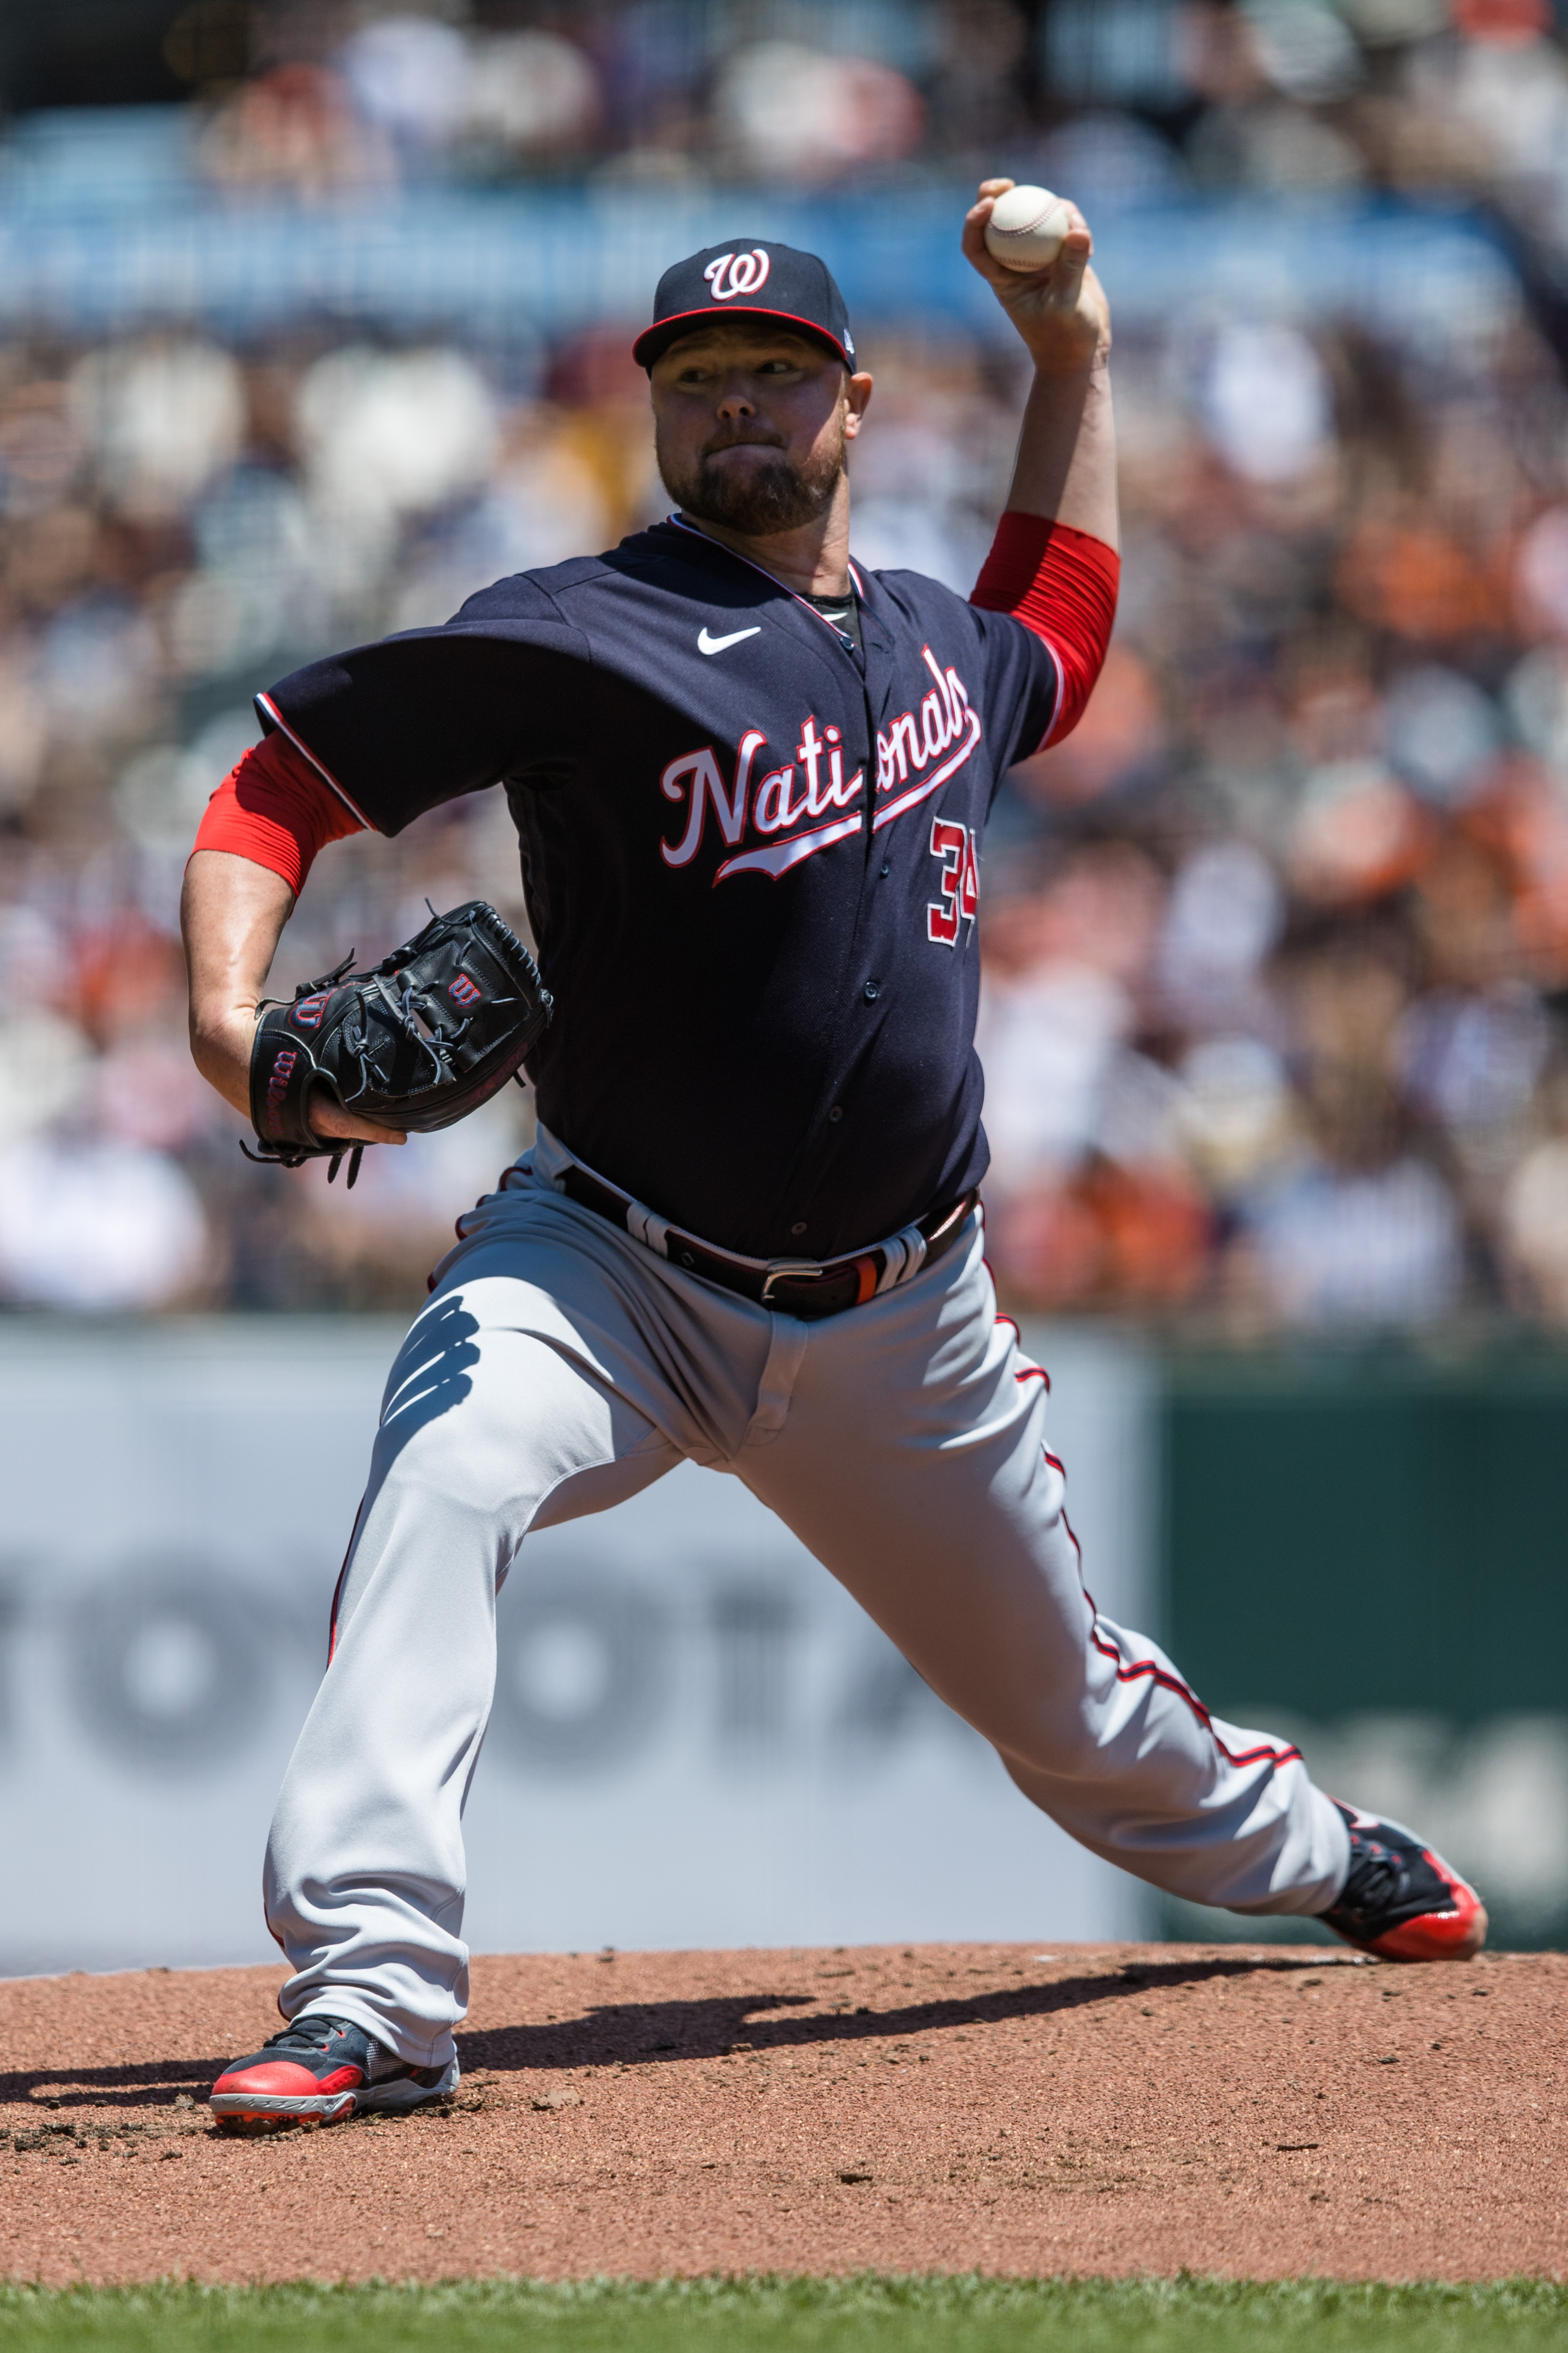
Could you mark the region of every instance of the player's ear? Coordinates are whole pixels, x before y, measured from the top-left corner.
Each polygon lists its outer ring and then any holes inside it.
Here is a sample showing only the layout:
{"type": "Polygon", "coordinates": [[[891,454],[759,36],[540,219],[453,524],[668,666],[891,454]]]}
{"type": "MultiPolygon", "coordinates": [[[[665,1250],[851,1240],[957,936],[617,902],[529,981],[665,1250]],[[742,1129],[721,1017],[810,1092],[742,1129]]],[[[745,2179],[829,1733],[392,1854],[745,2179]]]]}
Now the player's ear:
{"type": "Polygon", "coordinates": [[[843,396],[846,404],[845,433],[847,438],[853,438],[858,434],[873,390],[873,378],[869,373],[863,372],[846,375],[843,396]]]}

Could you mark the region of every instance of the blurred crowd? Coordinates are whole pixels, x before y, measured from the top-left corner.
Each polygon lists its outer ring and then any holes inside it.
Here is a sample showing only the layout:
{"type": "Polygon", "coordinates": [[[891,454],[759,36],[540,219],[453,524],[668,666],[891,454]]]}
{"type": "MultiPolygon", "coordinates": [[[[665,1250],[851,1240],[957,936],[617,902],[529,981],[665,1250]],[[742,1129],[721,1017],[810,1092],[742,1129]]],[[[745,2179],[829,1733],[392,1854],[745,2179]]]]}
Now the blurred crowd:
{"type": "MultiPolygon", "coordinates": [[[[1410,1329],[1509,1317],[1568,1324],[1568,406],[1550,258],[1568,234],[1568,74],[1546,11],[1530,0],[1363,0],[1327,6],[1006,5],[479,7],[440,14],[197,4],[169,35],[198,86],[206,168],[237,185],[280,174],[307,195],[329,149],[363,174],[534,169],[832,179],[845,171],[1000,161],[1085,198],[1219,185],[1450,187],[1487,207],[1517,248],[1524,295],[1512,320],[1419,349],[1331,318],[1311,328],[1192,301],[1117,347],[1126,545],[1122,604],[1107,673],[1076,736],[1015,771],[999,799],[982,876],[991,1259],[1014,1306],[1131,1314],[1230,1334],[1410,1329]],[[307,98],[342,134],[313,146],[299,129],[307,98]]],[[[103,340],[14,334],[0,360],[0,1303],[80,1310],[411,1306],[453,1219],[528,1140],[528,1099],[516,1091],[447,1135],[368,1155],[356,1192],[245,1162],[241,1125],[189,1065],[176,915],[181,871],[206,797],[256,733],[251,692],[329,647],[441,618],[486,580],[607,544],[665,511],[650,457],[646,390],[620,322],[531,353],[393,342],[317,320],[260,343],[155,328],[103,340]]],[[[1025,383],[1006,349],[858,319],[879,389],[855,461],[857,554],[972,586],[1004,496],[1025,383]]],[[[479,892],[522,923],[515,839],[495,793],[324,852],[283,943],[280,989],[407,935],[437,906],[479,892]]]]}
{"type": "Polygon", "coordinates": [[[1416,369],[1360,335],[1229,325],[1123,360],[1125,554],[1123,607],[1105,677],[1076,736],[1015,772],[994,825],[989,873],[984,1034],[997,1262],[1030,1304],[1178,1306],[1226,1329],[1426,1326],[1470,1313],[1568,1320],[1568,407],[1552,355],[1521,321],[1481,371],[1416,369]]]}
{"type": "Polygon", "coordinates": [[[1005,148],[1016,175],[1072,180],[1135,195],[1183,188],[1460,190],[1495,204],[1550,246],[1568,237],[1568,83],[1550,0],[195,0],[174,15],[163,58],[196,100],[201,163],[216,187],[322,198],[346,187],[550,175],[632,183],[895,185],[912,174],[983,175],[1005,148]]]}

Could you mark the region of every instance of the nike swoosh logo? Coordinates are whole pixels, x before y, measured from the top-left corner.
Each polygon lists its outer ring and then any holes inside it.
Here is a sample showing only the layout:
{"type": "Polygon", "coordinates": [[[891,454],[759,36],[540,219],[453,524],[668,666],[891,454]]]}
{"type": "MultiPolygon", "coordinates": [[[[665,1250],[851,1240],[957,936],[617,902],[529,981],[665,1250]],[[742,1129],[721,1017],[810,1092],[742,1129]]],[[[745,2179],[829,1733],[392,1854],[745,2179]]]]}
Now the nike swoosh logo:
{"type": "Polygon", "coordinates": [[[701,629],[698,640],[699,650],[706,656],[715,655],[752,636],[760,633],[761,624],[753,626],[717,638],[710,636],[705,625],[701,629]]]}

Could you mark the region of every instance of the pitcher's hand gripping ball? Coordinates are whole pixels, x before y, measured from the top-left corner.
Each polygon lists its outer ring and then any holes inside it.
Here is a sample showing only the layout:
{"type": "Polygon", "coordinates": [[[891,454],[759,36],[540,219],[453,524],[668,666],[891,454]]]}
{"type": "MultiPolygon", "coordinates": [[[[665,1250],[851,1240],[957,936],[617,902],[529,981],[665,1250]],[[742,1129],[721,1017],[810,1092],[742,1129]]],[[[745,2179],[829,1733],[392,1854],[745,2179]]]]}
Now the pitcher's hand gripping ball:
{"type": "Polygon", "coordinates": [[[310,1089],[321,1081],[346,1111],[388,1127],[425,1133],[447,1127],[476,1109],[512,1077],[552,1017],[552,1002],[531,957],[492,907],[474,901],[432,920],[418,935],[364,973],[352,973],[353,951],[331,974],[297,990],[293,1002],[266,1001],[257,1028],[250,1065],[250,1112],[259,1147],[247,1156],[293,1168],[314,1157],[331,1158],[330,1182],[345,1154],[352,1155],[349,1186],[356,1177],[363,1145],[314,1135],[308,1120],[310,1089]]]}
{"type": "Polygon", "coordinates": [[[1068,206],[1060,197],[1035,185],[1015,185],[996,198],[984,234],[988,252],[1008,269],[1023,273],[1037,272],[1054,263],[1071,224],[1068,206]]]}

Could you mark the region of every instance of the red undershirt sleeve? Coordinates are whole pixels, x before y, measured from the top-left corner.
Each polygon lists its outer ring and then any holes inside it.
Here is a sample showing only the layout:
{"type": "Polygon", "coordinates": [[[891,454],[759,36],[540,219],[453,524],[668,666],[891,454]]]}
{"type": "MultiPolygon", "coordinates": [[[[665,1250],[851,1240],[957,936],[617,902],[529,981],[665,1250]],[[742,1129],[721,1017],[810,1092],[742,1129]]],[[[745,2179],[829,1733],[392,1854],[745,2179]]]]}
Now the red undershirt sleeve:
{"type": "Polygon", "coordinates": [[[280,875],[298,897],[317,852],[328,843],[365,828],[294,744],[280,732],[270,734],[247,753],[211,797],[198,831],[193,849],[218,849],[243,857],[280,875]]]}
{"type": "Polygon", "coordinates": [[[1009,510],[1001,516],[995,537],[970,600],[976,607],[1010,613],[1048,648],[1060,673],[1061,686],[1052,723],[1037,749],[1060,742],[1077,724],[1103,665],[1115,614],[1120,575],[1120,556],[1103,540],[1049,520],[1009,510]]]}

